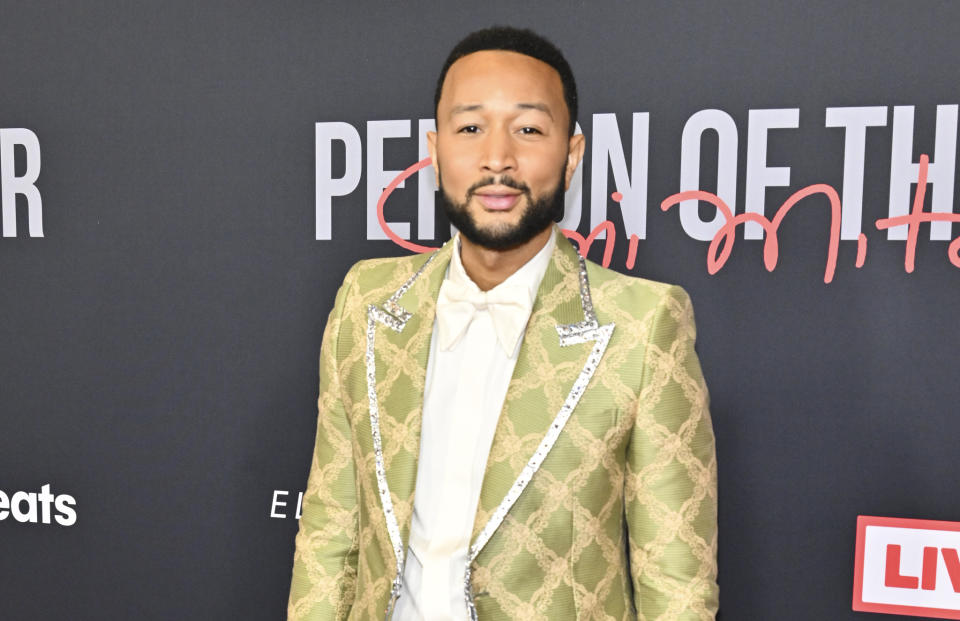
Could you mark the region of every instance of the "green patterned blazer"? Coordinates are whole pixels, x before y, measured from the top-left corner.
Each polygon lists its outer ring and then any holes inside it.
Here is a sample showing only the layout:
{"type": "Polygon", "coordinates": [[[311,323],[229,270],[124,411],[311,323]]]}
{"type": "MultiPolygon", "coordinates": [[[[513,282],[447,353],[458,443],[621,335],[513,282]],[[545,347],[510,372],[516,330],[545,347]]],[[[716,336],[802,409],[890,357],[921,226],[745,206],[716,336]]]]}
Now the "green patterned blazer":
{"type": "MultiPolygon", "coordinates": [[[[715,449],[706,389],[694,349],[695,327],[690,299],[680,287],[625,276],[582,259],[557,228],[557,242],[529,320],[489,454],[464,575],[468,608],[478,620],[713,620],[718,607],[715,449]]],[[[347,274],[326,327],[321,350],[318,430],[297,538],[288,614],[290,620],[382,620],[389,617],[400,589],[413,507],[426,370],[437,296],[454,246],[449,242],[433,254],[360,261],[347,274]]]]}

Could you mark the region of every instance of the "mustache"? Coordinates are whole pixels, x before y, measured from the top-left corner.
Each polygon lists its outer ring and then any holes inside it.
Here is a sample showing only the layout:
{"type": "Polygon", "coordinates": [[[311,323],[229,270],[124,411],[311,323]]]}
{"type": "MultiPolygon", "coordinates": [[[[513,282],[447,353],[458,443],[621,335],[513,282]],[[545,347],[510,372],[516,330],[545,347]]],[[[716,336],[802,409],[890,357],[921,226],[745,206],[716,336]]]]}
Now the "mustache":
{"type": "Polygon", "coordinates": [[[482,179],[471,185],[468,189],[466,194],[468,199],[482,188],[497,185],[511,188],[522,192],[530,197],[530,190],[528,185],[522,182],[517,181],[508,175],[501,175],[497,178],[492,176],[482,179]]]}

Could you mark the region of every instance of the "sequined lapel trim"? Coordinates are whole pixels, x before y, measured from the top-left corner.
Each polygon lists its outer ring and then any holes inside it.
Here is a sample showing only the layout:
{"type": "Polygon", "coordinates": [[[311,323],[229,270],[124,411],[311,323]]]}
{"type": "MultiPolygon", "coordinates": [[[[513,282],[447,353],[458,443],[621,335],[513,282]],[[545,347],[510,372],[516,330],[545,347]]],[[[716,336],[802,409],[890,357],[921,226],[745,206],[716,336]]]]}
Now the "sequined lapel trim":
{"type": "Polygon", "coordinates": [[[399,299],[405,294],[439,253],[434,252],[414,274],[395,292],[388,299],[382,306],[370,305],[368,309],[368,315],[397,332],[401,332],[413,314],[402,307],[399,303],[399,299]]]}
{"type": "Polygon", "coordinates": [[[579,273],[579,284],[582,308],[584,315],[584,320],[576,323],[557,325],[556,329],[560,338],[560,346],[583,343],[592,340],[596,340],[594,334],[596,330],[600,329],[593,306],[586,269],[586,264],[583,257],[579,257],[580,268],[579,273]]]}
{"type": "Polygon", "coordinates": [[[531,458],[470,547],[464,579],[464,593],[471,620],[477,621],[477,613],[473,597],[471,579],[472,563],[500,525],[552,448],[577,404],[594,373],[607,347],[616,324],[612,323],[600,326],[594,311],[590,293],[585,260],[580,256],[579,276],[581,301],[584,314],[584,321],[556,326],[561,347],[593,341],[594,345],[583,367],[549,429],[531,458]]]}
{"type": "Polygon", "coordinates": [[[379,494],[391,543],[396,558],[397,572],[392,584],[389,602],[385,612],[385,619],[389,621],[396,601],[401,591],[405,562],[405,551],[386,476],[379,420],[379,408],[376,387],[376,362],[375,349],[376,327],[377,323],[383,324],[397,332],[401,332],[413,314],[400,306],[399,300],[436,256],[436,251],[382,306],[368,305],[367,340],[365,360],[370,419],[375,457],[375,469],[379,494]]]}

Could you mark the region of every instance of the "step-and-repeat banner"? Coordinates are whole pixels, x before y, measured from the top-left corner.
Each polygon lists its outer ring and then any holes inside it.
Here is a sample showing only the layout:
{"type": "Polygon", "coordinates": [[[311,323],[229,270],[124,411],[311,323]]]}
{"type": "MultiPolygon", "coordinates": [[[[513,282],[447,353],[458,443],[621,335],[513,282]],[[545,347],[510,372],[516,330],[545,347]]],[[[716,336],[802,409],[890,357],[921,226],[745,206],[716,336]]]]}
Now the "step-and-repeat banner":
{"type": "Polygon", "coordinates": [[[496,23],[533,27],[563,48],[577,76],[586,156],[568,193],[562,225],[590,258],[621,272],[683,285],[694,301],[719,455],[721,619],[732,620],[878,619],[878,613],[960,618],[960,443],[957,312],[960,307],[960,235],[957,181],[959,4],[942,2],[666,3],[456,3],[179,2],[4,2],[0,30],[0,613],[3,619],[279,619],[285,614],[295,532],[316,426],[317,360],[323,326],[344,273],[358,259],[423,251],[450,238],[431,169],[416,166],[426,157],[424,132],[433,128],[432,87],[448,49],[468,31],[496,23]]]}

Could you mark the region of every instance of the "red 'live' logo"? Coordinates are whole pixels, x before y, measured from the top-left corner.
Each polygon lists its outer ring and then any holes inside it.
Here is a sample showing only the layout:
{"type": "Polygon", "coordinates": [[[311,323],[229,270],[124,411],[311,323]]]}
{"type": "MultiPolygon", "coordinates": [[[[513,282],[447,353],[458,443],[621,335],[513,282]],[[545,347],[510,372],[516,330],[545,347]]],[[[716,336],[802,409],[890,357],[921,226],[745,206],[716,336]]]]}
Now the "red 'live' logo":
{"type": "Polygon", "coordinates": [[[853,609],[860,611],[954,619],[960,619],[960,522],[955,522],[858,516],[853,601],[853,609]]]}

